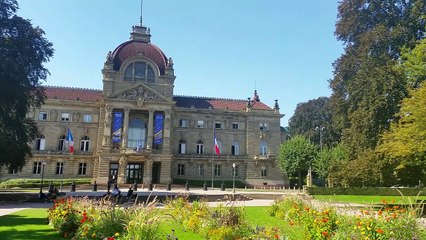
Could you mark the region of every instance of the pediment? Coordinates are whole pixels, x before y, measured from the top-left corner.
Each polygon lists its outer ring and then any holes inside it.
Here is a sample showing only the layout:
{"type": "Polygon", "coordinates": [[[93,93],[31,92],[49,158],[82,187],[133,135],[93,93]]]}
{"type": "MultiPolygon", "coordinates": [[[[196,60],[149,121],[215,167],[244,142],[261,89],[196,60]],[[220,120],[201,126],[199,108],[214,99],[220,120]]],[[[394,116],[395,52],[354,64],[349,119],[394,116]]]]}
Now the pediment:
{"type": "Polygon", "coordinates": [[[173,103],[173,101],[169,99],[154,89],[143,83],[138,83],[136,84],[120,90],[113,93],[109,96],[110,99],[131,100],[136,101],[137,105],[143,105],[145,101],[146,102],[162,102],[173,103]]]}

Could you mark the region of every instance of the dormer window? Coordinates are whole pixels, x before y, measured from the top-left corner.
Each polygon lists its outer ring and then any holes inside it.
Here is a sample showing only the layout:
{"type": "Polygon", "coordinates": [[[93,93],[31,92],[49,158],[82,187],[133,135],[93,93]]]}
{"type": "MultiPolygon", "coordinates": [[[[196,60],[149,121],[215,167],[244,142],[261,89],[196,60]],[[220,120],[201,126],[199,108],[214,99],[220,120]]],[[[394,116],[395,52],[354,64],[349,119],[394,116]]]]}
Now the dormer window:
{"type": "Polygon", "coordinates": [[[136,62],[129,65],[128,65],[125,71],[124,78],[124,80],[129,81],[140,81],[152,83],[155,81],[155,76],[153,68],[149,65],[143,62],[136,62]]]}

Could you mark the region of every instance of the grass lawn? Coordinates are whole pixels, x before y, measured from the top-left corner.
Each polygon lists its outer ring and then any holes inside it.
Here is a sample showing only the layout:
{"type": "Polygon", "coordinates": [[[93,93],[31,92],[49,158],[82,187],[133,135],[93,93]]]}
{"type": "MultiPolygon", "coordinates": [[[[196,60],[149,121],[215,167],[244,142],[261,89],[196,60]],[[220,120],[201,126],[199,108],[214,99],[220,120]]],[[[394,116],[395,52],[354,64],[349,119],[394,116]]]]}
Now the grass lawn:
{"type": "Polygon", "coordinates": [[[417,199],[418,200],[424,200],[426,203],[426,196],[377,196],[355,195],[313,195],[314,199],[322,201],[333,202],[349,203],[370,204],[382,204],[381,200],[385,200],[391,204],[393,200],[395,204],[409,204],[411,199],[411,203],[415,203],[417,199]]]}
{"type": "MultiPolygon", "coordinates": [[[[43,239],[43,240],[58,239],[66,239],[62,237],[46,223],[47,209],[39,208],[41,209],[29,209],[20,211],[0,217],[0,233],[1,239],[28,239],[30,235],[32,240],[43,239]]],[[[283,229],[290,233],[290,239],[301,239],[296,229],[289,228],[288,224],[283,221],[269,215],[268,211],[269,207],[245,207],[247,221],[254,226],[264,226],[275,227],[283,229]]],[[[193,240],[204,239],[199,235],[183,229],[176,223],[171,220],[160,226],[160,229],[164,237],[172,234],[172,230],[174,230],[174,235],[180,239],[189,239],[193,240]]]]}
{"type": "Polygon", "coordinates": [[[36,240],[51,240],[64,239],[55,231],[48,225],[46,221],[47,213],[47,209],[40,208],[42,209],[28,209],[20,211],[4,216],[0,216],[0,233],[1,239],[25,240],[29,239],[36,240]]]}

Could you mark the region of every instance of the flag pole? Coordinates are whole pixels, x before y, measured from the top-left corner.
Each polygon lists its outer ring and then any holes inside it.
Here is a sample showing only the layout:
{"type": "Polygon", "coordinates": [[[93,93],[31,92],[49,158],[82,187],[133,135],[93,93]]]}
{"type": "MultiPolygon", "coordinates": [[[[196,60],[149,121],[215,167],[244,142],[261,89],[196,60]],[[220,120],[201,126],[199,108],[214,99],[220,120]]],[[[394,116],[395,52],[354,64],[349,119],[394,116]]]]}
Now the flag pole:
{"type": "Polygon", "coordinates": [[[214,167],[213,162],[215,150],[215,144],[214,139],[215,135],[214,124],[213,122],[213,140],[212,147],[211,164],[211,169],[212,181],[211,186],[213,192],[214,189],[214,167]]]}

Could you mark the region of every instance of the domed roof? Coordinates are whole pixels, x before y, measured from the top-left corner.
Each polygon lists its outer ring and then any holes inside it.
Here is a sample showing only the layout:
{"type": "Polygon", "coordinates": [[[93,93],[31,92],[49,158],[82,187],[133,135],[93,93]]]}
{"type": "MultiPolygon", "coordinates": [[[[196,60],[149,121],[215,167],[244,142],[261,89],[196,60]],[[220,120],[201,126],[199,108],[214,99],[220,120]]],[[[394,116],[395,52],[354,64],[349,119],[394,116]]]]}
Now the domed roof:
{"type": "Polygon", "coordinates": [[[160,48],[149,42],[151,37],[150,33],[150,29],[142,25],[142,21],[140,26],[133,26],[131,34],[131,40],[125,42],[120,45],[114,50],[112,54],[113,66],[113,70],[119,71],[121,66],[123,62],[132,57],[140,55],[153,61],[158,67],[162,76],[165,72],[168,61],[166,55],[162,52],[160,48]]]}
{"type": "Polygon", "coordinates": [[[125,42],[120,45],[114,50],[112,54],[113,60],[113,69],[117,71],[120,69],[122,63],[129,58],[137,56],[141,54],[145,57],[153,61],[158,67],[162,76],[165,72],[167,64],[167,58],[160,48],[148,42],[144,42],[132,40],[129,41],[125,42]]]}

